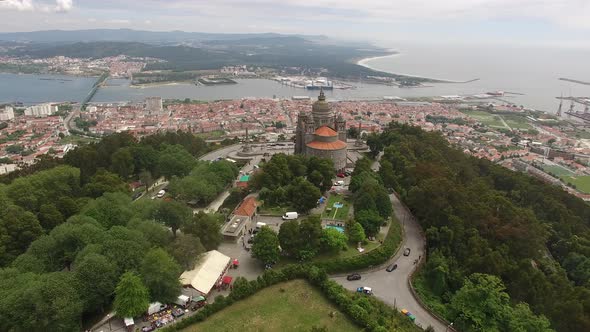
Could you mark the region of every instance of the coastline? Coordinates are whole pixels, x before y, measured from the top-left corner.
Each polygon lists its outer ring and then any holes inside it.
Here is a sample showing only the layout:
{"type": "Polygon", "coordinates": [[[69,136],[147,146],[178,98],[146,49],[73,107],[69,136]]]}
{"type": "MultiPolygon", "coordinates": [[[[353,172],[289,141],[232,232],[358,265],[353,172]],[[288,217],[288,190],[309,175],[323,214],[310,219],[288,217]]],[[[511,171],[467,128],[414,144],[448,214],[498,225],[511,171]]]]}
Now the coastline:
{"type": "Polygon", "coordinates": [[[387,55],[364,58],[357,61],[356,64],[375,71],[378,71],[400,76],[405,77],[416,78],[428,80],[432,83],[446,83],[463,84],[473,82],[479,80],[479,78],[472,79],[464,81],[458,81],[446,79],[442,79],[430,77],[394,72],[373,67],[368,63],[374,60],[383,58],[396,57],[402,54],[396,51],[391,51],[392,53],[387,55]]]}

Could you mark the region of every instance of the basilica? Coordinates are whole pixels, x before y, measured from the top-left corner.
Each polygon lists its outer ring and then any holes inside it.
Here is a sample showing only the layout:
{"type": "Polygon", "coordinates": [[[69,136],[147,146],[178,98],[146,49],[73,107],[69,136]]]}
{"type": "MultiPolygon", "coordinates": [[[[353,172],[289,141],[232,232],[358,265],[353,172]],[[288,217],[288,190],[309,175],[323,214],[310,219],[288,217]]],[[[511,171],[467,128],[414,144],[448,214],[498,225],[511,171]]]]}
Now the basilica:
{"type": "Polygon", "coordinates": [[[313,103],[311,115],[307,112],[303,111],[299,114],[298,119],[295,137],[295,153],[329,159],[333,160],[335,171],[342,171],[346,166],[347,161],[346,126],[346,122],[341,115],[335,116],[326,100],[323,90],[321,90],[317,101],[313,103]]]}

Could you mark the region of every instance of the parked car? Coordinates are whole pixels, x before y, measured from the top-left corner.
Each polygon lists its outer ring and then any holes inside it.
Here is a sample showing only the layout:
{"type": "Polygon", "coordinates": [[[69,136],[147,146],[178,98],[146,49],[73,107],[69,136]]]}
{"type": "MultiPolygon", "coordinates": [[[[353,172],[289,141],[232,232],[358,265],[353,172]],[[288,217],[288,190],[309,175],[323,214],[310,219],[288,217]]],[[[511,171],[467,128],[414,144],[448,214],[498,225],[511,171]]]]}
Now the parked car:
{"type": "Polygon", "coordinates": [[[348,281],[359,280],[361,279],[361,275],[357,273],[355,273],[348,275],[347,278],[348,281]]]}
{"type": "Polygon", "coordinates": [[[338,172],[337,177],[341,178],[345,178],[346,177],[345,173],[339,173],[338,172]]]}
{"type": "Polygon", "coordinates": [[[372,288],[368,287],[358,287],[357,290],[357,292],[362,293],[369,295],[373,295],[372,288]]]}
{"type": "Polygon", "coordinates": [[[162,190],[159,191],[156,196],[157,198],[161,198],[164,197],[165,193],[166,193],[166,191],[162,189],[162,190]]]}
{"type": "Polygon", "coordinates": [[[157,329],[154,326],[150,325],[148,326],[146,326],[142,327],[141,331],[144,332],[149,332],[154,331],[157,329]]]}
{"type": "Polygon", "coordinates": [[[395,270],[397,268],[397,264],[392,264],[388,266],[386,270],[387,272],[391,272],[395,270]]]}
{"type": "Polygon", "coordinates": [[[176,318],[183,316],[185,313],[183,309],[177,308],[172,311],[172,315],[176,318]]]}
{"type": "Polygon", "coordinates": [[[406,248],[404,251],[403,255],[405,256],[409,256],[410,254],[410,248],[406,248]]]}
{"type": "Polygon", "coordinates": [[[347,176],[349,176],[353,173],[349,171],[345,171],[344,174],[347,176]]]}

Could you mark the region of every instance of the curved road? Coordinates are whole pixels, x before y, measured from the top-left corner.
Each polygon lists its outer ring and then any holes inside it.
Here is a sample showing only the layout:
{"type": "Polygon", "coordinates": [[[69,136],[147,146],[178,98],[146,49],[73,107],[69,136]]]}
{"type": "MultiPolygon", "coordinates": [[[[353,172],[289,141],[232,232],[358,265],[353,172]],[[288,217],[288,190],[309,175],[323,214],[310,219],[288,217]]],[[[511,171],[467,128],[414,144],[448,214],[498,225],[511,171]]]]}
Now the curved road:
{"type": "MultiPolygon", "coordinates": [[[[382,267],[361,273],[361,280],[353,281],[347,281],[345,276],[335,276],[331,278],[346,288],[354,291],[359,287],[366,286],[372,288],[375,296],[398,310],[406,309],[416,316],[415,323],[425,329],[430,325],[438,332],[446,332],[446,326],[429,313],[426,309],[421,306],[414,297],[409,287],[409,281],[411,274],[418,265],[413,262],[424,257],[426,244],[419,225],[411,213],[393,193],[390,197],[395,215],[404,229],[404,239],[399,251],[382,267]],[[398,265],[397,269],[391,272],[386,272],[386,266],[394,263],[398,265]],[[401,255],[406,248],[411,248],[410,256],[401,255]]],[[[379,168],[377,163],[372,169],[379,168]]]]}
{"type": "MultiPolygon", "coordinates": [[[[357,281],[347,281],[345,276],[335,276],[331,278],[350,290],[354,290],[358,287],[365,286],[372,287],[375,296],[391,306],[395,306],[398,310],[406,309],[416,316],[416,323],[423,328],[432,326],[436,332],[446,332],[446,325],[438,320],[419,304],[412,294],[409,288],[409,279],[411,274],[417,266],[414,261],[424,257],[425,247],[425,241],[419,225],[412,215],[393,193],[390,197],[397,220],[402,223],[404,234],[403,243],[396,255],[380,268],[365,272],[361,272],[362,279],[357,281]],[[386,272],[386,268],[390,263],[395,263],[399,266],[392,272],[386,272]],[[402,256],[404,248],[411,248],[410,256],[402,256]]],[[[225,157],[229,154],[237,151],[241,148],[241,144],[237,144],[214,151],[201,157],[200,160],[214,160],[219,157],[225,157]]],[[[377,161],[372,168],[376,171],[380,167],[377,161]]]]}

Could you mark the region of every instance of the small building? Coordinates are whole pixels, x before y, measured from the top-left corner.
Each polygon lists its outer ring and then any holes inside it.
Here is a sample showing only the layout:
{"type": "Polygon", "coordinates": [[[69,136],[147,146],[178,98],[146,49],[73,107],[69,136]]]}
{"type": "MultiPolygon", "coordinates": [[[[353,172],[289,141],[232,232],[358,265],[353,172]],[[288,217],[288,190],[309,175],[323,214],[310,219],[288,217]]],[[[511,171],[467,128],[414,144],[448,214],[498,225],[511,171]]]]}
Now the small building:
{"type": "Polygon", "coordinates": [[[180,277],[180,281],[184,287],[191,287],[204,296],[208,296],[213,287],[218,284],[226,272],[230,264],[231,258],[225,255],[216,250],[205,252],[193,270],[183,272],[180,277]]]}
{"type": "Polygon", "coordinates": [[[246,226],[255,220],[257,209],[257,202],[255,196],[250,196],[245,198],[239,206],[233,211],[232,216],[229,222],[225,224],[222,230],[222,233],[225,239],[231,241],[235,241],[239,238],[246,233],[246,226]]]}

